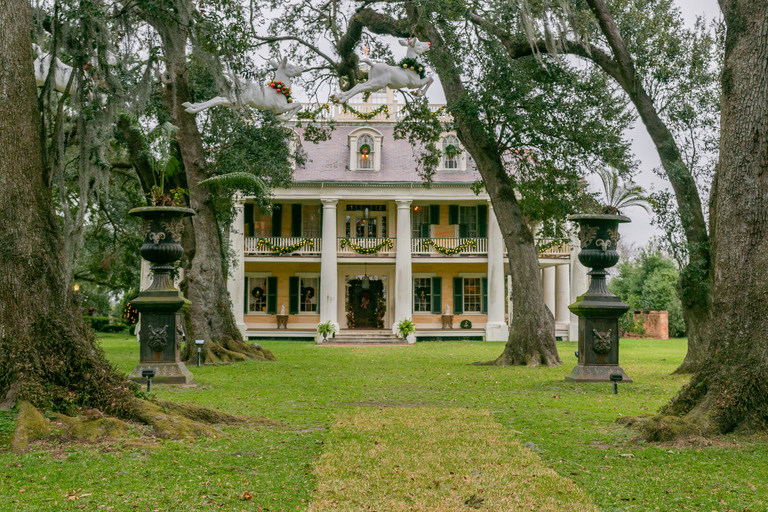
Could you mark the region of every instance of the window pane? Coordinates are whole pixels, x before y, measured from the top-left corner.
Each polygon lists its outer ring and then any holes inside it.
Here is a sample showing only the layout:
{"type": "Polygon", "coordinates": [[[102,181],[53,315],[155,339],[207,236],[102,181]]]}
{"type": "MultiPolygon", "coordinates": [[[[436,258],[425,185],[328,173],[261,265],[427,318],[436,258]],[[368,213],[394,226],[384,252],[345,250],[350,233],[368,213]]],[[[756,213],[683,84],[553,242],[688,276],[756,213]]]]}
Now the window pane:
{"type": "Polygon", "coordinates": [[[272,219],[271,215],[267,214],[263,214],[257,209],[259,208],[254,208],[254,233],[250,236],[261,237],[271,237],[272,233],[272,219]]]}
{"type": "Polygon", "coordinates": [[[315,238],[320,237],[320,205],[303,205],[302,210],[302,234],[304,237],[315,238]]]}
{"type": "Polygon", "coordinates": [[[448,170],[453,169],[458,169],[458,165],[460,156],[460,149],[459,140],[453,136],[448,136],[443,139],[442,149],[443,151],[443,167],[448,170]]]}
{"type": "Polygon", "coordinates": [[[374,143],[373,138],[367,135],[362,135],[358,140],[357,155],[358,153],[358,169],[373,169],[373,163],[374,143]]]}
{"type": "Polygon", "coordinates": [[[431,312],[431,278],[414,278],[414,312],[431,312]]]}
{"type": "Polygon", "coordinates": [[[423,228],[424,225],[429,226],[429,206],[414,206],[411,213],[412,227],[412,238],[422,238],[423,228]]]}
{"type": "Polygon", "coordinates": [[[464,278],[464,312],[482,312],[482,301],[481,278],[464,278]]]}
{"type": "Polygon", "coordinates": [[[318,278],[300,278],[300,312],[317,312],[317,300],[319,289],[319,282],[318,278]]]}
{"type": "Polygon", "coordinates": [[[477,237],[477,206],[462,206],[458,209],[460,214],[459,223],[464,228],[460,228],[460,232],[465,232],[467,237],[477,237]]]}
{"type": "Polygon", "coordinates": [[[267,286],[267,278],[249,278],[249,284],[250,288],[249,295],[249,303],[248,312],[266,312],[267,300],[267,295],[268,291],[267,286]]]}

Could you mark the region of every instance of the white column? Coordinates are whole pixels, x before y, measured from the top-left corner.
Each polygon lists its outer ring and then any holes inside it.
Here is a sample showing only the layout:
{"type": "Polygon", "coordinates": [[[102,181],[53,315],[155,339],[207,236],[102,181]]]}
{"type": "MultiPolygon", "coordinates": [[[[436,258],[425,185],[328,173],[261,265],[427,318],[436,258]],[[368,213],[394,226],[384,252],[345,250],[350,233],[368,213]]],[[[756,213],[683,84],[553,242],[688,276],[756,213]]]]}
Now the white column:
{"type": "Polygon", "coordinates": [[[488,212],[488,270],[487,274],[488,292],[488,301],[486,331],[486,341],[507,341],[509,332],[504,316],[505,311],[504,280],[504,265],[503,252],[504,244],[500,228],[493,208],[489,201],[488,212]]]}
{"type": "Polygon", "coordinates": [[[555,280],[556,274],[555,267],[550,266],[543,268],[542,282],[544,302],[554,316],[555,314],[555,280]]]}
{"type": "MultiPolygon", "coordinates": [[[[412,319],[412,285],[411,248],[411,200],[396,200],[397,206],[396,260],[395,295],[395,311],[393,327],[393,332],[397,334],[397,326],[402,319],[412,319]]],[[[410,336],[414,339],[408,339],[411,343],[415,342],[415,337],[410,336]]]]}
{"type": "MultiPolygon", "coordinates": [[[[570,270],[571,285],[570,290],[570,303],[573,304],[579,296],[584,294],[588,290],[587,279],[587,269],[578,261],[578,254],[580,251],[580,243],[578,238],[575,233],[571,235],[570,270]]],[[[569,340],[574,341],[578,341],[578,317],[572,313],[570,315],[569,336],[569,340]]]]}
{"type": "Polygon", "coordinates": [[[338,331],[339,327],[337,310],[338,304],[337,296],[338,280],[337,253],[337,207],[338,199],[334,198],[321,199],[323,206],[322,238],[321,247],[320,310],[320,323],[330,321],[338,331]]]}
{"type": "Polygon", "coordinates": [[[568,333],[570,320],[570,313],[568,306],[570,303],[570,284],[569,265],[564,264],[555,267],[556,274],[555,293],[555,315],[556,331],[568,333]]]}
{"type": "Polygon", "coordinates": [[[235,215],[229,230],[229,239],[235,256],[229,276],[227,276],[227,289],[231,300],[233,313],[236,321],[237,326],[244,338],[247,327],[244,321],[244,287],[245,283],[244,260],[244,229],[245,225],[244,210],[244,206],[242,202],[237,202],[235,206],[235,215]]]}

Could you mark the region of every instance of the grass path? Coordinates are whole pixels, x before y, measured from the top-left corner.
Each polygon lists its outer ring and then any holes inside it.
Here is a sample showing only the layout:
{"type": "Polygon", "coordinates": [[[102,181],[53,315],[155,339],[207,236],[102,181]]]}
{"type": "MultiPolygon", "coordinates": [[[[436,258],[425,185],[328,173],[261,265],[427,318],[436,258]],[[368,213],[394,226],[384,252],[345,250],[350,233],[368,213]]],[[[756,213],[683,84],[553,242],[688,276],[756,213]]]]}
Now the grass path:
{"type": "Polygon", "coordinates": [[[331,511],[403,511],[441,512],[477,509],[493,512],[516,511],[575,511],[593,512],[598,510],[576,485],[545,466],[537,455],[508,438],[488,411],[447,408],[361,408],[343,412],[326,438],[326,449],[315,470],[318,488],[309,507],[310,512],[331,511]]]}

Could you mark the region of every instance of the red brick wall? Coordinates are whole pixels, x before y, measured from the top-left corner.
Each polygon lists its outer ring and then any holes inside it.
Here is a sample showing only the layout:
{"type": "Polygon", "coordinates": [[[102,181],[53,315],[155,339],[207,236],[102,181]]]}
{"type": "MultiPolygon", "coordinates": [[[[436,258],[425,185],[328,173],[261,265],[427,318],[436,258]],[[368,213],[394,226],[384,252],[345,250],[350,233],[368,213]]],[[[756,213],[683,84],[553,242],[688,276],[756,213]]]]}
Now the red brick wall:
{"type": "Polygon", "coordinates": [[[668,311],[634,311],[633,316],[635,322],[641,322],[646,336],[655,339],[669,339],[668,315],[668,311]]]}

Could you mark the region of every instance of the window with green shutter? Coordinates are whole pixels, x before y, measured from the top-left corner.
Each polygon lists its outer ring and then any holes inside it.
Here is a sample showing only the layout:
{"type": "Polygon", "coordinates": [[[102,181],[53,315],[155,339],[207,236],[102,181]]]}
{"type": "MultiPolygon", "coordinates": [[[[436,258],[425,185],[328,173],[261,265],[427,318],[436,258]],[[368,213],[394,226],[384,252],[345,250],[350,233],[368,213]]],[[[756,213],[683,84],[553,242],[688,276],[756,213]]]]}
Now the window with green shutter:
{"type": "Polygon", "coordinates": [[[481,238],[487,238],[488,234],[488,205],[477,205],[477,236],[481,238]]]}
{"type": "Polygon", "coordinates": [[[457,205],[449,205],[449,225],[455,225],[459,224],[459,206],[457,205]]]}
{"type": "Polygon", "coordinates": [[[278,290],[277,277],[267,277],[267,314],[277,314],[277,292],[278,290]]]}
{"type": "Polygon", "coordinates": [[[482,296],[482,305],[481,312],[487,315],[488,309],[488,285],[487,278],[481,278],[482,296]]]}
{"type": "Polygon", "coordinates": [[[291,225],[292,237],[302,237],[302,205],[297,203],[291,205],[291,225]]]}
{"type": "Polygon", "coordinates": [[[244,236],[252,237],[255,236],[254,229],[254,203],[244,203],[244,236]]]}
{"type": "Polygon", "coordinates": [[[441,296],[442,292],[442,281],[441,277],[431,277],[432,293],[432,314],[441,314],[442,310],[442,300],[441,296]]]}
{"type": "Polygon", "coordinates": [[[463,303],[464,300],[463,295],[463,277],[454,277],[453,280],[454,308],[454,314],[463,314],[464,310],[463,303]]]}
{"type": "Polygon", "coordinates": [[[282,236],[282,207],[278,204],[274,204],[272,211],[272,237],[278,237],[282,236]]]}
{"type": "Polygon", "coordinates": [[[430,205],[430,224],[435,225],[439,225],[440,223],[440,205],[430,205]]]}
{"type": "Polygon", "coordinates": [[[289,277],[289,314],[294,315],[299,314],[300,294],[300,278],[297,276],[289,277]]]}

